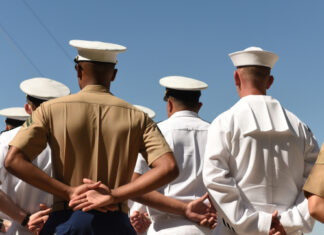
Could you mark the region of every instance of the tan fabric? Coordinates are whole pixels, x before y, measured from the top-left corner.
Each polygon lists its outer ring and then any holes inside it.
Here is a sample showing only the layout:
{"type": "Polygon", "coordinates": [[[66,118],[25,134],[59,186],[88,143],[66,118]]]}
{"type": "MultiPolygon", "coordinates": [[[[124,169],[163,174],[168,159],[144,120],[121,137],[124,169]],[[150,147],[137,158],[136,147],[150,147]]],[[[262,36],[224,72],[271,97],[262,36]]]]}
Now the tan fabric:
{"type": "Polygon", "coordinates": [[[304,191],[323,197],[324,197],[324,143],[323,143],[319,154],[316,162],[313,168],[312,169],[310,174],[303,188],[304,191]]]}
{"type": "MultiPolygon", "coordinates": [[[[110,94],[103,86],[93,85],[88,85],[83,90],[76,94],[45,102],[33,113],[32,120],[27,121],[22,129],[10,144],[19,148],[32,160],[45,148],[47,140],[52,148],[52,155],[53,169],[55,178],[68,185],[74,186],[82,184],[82,178],[87,177],[95,181],[100,180],[111,188],[115,188],[130,182],[139,151],[150,164],[160,156],[171,151],[155,123],[145,114],[126,102],[110,94]]],[[[125,202],[123,206],[125,212],[127,207],[125,202]]],[[[56,198],[56,202],[60,199],[56,198]]]]}

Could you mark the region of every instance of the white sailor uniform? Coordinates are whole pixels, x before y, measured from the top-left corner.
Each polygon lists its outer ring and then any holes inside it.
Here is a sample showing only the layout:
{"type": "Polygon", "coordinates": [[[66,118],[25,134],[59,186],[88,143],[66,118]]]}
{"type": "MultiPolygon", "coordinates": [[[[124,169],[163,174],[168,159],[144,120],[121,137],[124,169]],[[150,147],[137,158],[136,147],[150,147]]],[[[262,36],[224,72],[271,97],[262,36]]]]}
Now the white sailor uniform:
{"type": "MultiPolygon", "coordinates": [[[[52,196],[47,193],[28,184],[9,173],[4,167],[4,162],[8,149],[10,142],[18,132],[20,130],[20,126],[16,128],[1,134],[0,151],[0,181],[2,182],[1,189],[18,205],[25,210],[30,213],[36,213],[39,209],[39,204],[41,203],[45,204],[50,207],[52,204],[52,196]]],[[[49,175],[53,174],[52,173],[51,160],[51,150],[48,145],[44,150],[33,162],[34,166],[35,165],[49,175]]],[[[27,235],[33,234],[17,223],[13,221],[11,228],[6,234],[27,235]]]]}
{"type": "Polygon", "coordinates": [[[300,234],[309,232],[313,229],[314,222],[308,211],[307,202],[302,191],[302,187],[316,159],[319,149],[315,138],[309,128],[290,112],[284,109],[278,101],[269,96],[257,95],[250,95],[243,98],[227,111],[218,116],[213,122],[209,129],[204,164],[203,179],[213,202],[217,209],[219,217],[219,223],[213,234],[251,234],[255,235],[262,234],[268,234],[271,224],[272,214],[275,210],[279,210],[280,220],[287,234],[300,234]]]}
{"type": "MultiPolygon", "coordinates": [[[[202,179],[202,173],[203,159],[209,123],[199,118],[196,112],[188,111],[180,111],[175,113],[168,119],[158,124],[158,126],[173,152],[180,170],[180,174],[175,180],[161,188],[158,191],[168,197],[175,198],[179,200],[189,202],[202,196],[206,191],[202,179]]],[[[193,222],[181,216],[159,211],[148,207],[149,216],[151,216],[152,222],[147,234],[211,234],[211,230],[193,222]]],[[[136,173],[143,174],[147,164],[143,158],[138,158],[135,170],[136,173]]]]}

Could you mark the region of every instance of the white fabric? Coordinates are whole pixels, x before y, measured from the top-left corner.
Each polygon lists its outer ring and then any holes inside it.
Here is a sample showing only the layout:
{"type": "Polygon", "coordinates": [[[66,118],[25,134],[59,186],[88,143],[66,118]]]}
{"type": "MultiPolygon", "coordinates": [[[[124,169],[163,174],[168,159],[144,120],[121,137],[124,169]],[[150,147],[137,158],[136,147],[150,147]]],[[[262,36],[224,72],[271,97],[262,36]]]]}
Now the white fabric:
{"type": "MultiPolygon", "coordinates": [[[[9,131],[2,133],[0,137],[0,180],[2,183],[1,188],[15,203],[28,212],[33,213],[39,210],[39,204],[42,203],[46,204],[48,206],[52,206],[52,196],[49,194],[28,184],[9,173],[4,167],[4,162],[8,149],[10,141],[12,140],[17,133],[21,127],[18,127],[9,131]]],[[[48,145],[38,157],[34,159],[33,164],[42,170],[49,175],[53,174],[52,173],[51,162],[51,150],[48,145]]],[[[15,224],[16,230],[9,234],[23,235],[32,234],[18,224],[15,224]]]]}
{"type": "Polygon", "coordinates": [[[116,44],[109,43],[97,41],[76,40],[72,40],[68,43],[77,49],[79,54],[76,59],[78,61],[93,61],[102,62],[117,63],[117,59],[116,58],[118,53],[124,52],[127,48],[123,46],[116,44]]]}
{"type": "MultiPolygon", "coordinates": [[[[189,111],[181,111],[174,113],[169,119],[157,124],[173,152],[177,162],[180,172],[179,176],[175,180],[159,189],[157,190],[166,196],[189,202],[202,196],[206,191],[202,179],[202,174],[203,158],[205,150],[205,146],[209,124],[198,117],[197,113],[189,111]]],[[[187,220],[184,217],[172,215],[152,208],[148,208],[149,215],[151,216],[154,226],[151,224],[148,234],[155,234],[155,232],[163,233],[161,232],[169,233],[180,234],[198,234],[194,231],[200,230],[200,234],[205,234],[205,228],[198,226],[194,223],[187,220]],[[179,232],[175,232],[173,226],[176,226],[177,222],[172,224],[169,222],[172,220],[164,220],[165,216],[170,216],[175,219],[172,221],[178,221],[179,226],[184,223],[189,227],[188,231],[192,228],[192,233],[183,233],[184,229],[179,232]]],[[[139,157],[135,168],[135,172],[144,174],[143,169],[148,169],[146,161],[143,158],[139,157]]]]}
{"type": "Polygon", "coordinates": [[[205,89],[207,89],[208,85],[206,83],[199,80],[187,77],[179,76],[169,76],[161,78],[159,82],[161,86],[168,88],[179,90],[192,91],[197,91],[205,89]]]}
{"type": "Polygon", "coordinates": [[[264,66],[270,68],[272,68],[277,61],[279,57],[274,53],[267,51],[262,50],[262,48],[256,47],[249,47],[242,51],[231,53],[229,55],[235,67],[245,66],[249,66],[253,65],[254,66],[264,66]]]}
{"type": "Polygon", "coordinates": [[[306,200],[302,191],[302,187],[316,159],[319,149],[315,138],[307,126],[300,121],[295,115],[283,108],[278,101],[269,96],[247,96],[238,101],[232,108],[218,116],[209,127],[203,174],[204,182],[219,213],[219,226],[214,232],[220,234],[234,234],[233,229],[238,234],[268,234],[270,229],[272,213],[278,209],[280,216],[280,220],[288,234],[300,234],[310,232],[314,226],[314,221],[309,214],[306,200]]]}
{"type": "Polygon", "coordinates": [[[156,116],[155,112],[151,109],[147,107],[141,105],[137,105],[136,104],[132,105],[134,106],[145,113],[152,119],[156,116]]]}
{"type": "Polygon", "coordinates": [[[147,232],[148,235],[195,235],[210,234],[213,232],[209,228],[200,226],[199,225],[198,223],[194,223],[182,217],[174,215],[166,214],[162,216],[161,216],[154,221],[152,223],[147,232]]]}
{"type": "Polygon", "coordinates": [[[10,107],[12,108],[8,108],[0,110],[0,115],[4,116],[11,119],[25,121],[29,116],[29,114],[25,111],[24,107],[10,107]]]}
{"type": "Polygon", "coordinates": [[[20,87],[23,92],[28,95],[42,100],[47,100],[60,97],[65,96],[70,94],[70,89],[62,83],[59,82],[48,78],[36,77],[34,78],[28,79],[21,82],[20,87]]]}

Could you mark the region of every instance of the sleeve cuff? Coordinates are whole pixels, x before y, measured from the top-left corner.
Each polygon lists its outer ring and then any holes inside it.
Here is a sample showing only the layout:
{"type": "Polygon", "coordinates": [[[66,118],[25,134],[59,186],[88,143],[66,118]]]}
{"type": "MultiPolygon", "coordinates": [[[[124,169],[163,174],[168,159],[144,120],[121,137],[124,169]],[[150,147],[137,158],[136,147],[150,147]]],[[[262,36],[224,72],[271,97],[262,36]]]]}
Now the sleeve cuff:
{"type": "Polygon", "coordinates": [[[303,188],[304,191],[317,195],[321,197],[324,197],[324,164],[315,164],[303,188]]]}
{"type": "Polygon", "coordinates": [[[260,234],[269,234],[270,229],[272,220],[272,214],[266,213],[261,211],[260,213],[259,211],[258,229],[259,227],[260,234]]]}

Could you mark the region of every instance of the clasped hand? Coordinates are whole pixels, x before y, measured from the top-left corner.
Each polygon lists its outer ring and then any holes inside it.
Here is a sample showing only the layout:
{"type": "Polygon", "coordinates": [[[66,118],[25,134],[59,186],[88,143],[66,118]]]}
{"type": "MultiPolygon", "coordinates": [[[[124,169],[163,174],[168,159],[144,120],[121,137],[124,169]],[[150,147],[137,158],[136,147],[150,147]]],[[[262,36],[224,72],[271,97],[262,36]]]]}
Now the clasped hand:
{"type": "Polygon", "coordinates": [[[74,211],[81,210],[85,212],[91,210],[97,210],[101,212],[114,211],[118,210],[118,205],[114,203],[115,199],[111,194],[111,190],[105,185],[100,182],[95,182],[89,179],[83,179],[83,184],[79,186],[73,188],[70,196],[70,200],[69,205],[74,211]]]}

